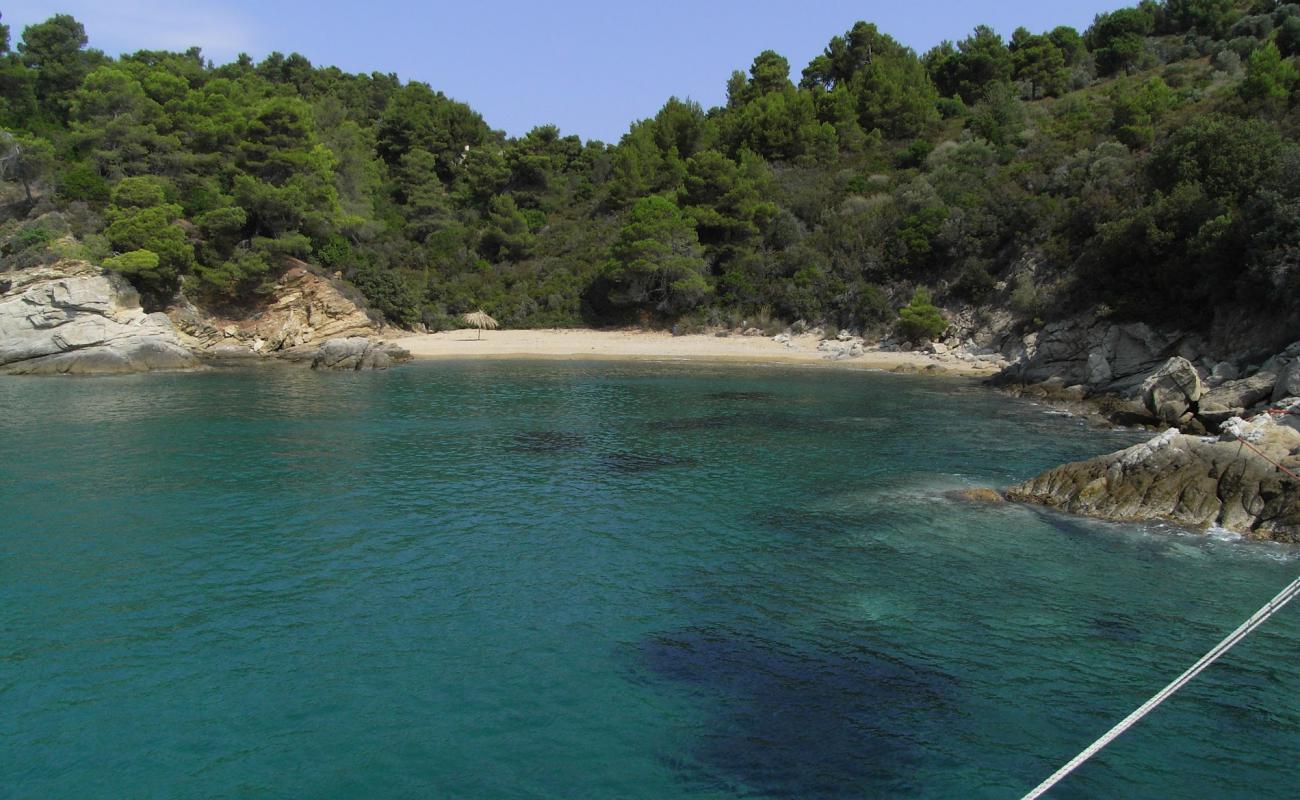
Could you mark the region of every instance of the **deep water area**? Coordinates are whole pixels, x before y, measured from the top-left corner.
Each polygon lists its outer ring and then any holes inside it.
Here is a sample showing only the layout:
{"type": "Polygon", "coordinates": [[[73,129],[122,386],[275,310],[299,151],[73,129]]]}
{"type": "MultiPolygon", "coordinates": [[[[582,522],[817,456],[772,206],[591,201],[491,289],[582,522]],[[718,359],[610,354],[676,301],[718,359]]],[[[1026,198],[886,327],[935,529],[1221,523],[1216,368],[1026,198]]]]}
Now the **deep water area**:
{"type": "MultiPolygon", "coordinates": [[[[1091,429],[1081,421],[961,380],[820,369],[659,363],[424,362],[382,373],[325,374],[287,367],[98,379],[0,379],[0,797],[519,798],[1017,798],[1191,664],[1300,571],[1300,549],[1150,525],[1118,525],[957,498],[955,489],[1010,485],[1055,464],[1127,447],[1141,434],[1091,429]]],[[[1300,608],[1289,608],[1060,787],[1053,798],[1293,798],[1300,778],[1300,608]]]]}

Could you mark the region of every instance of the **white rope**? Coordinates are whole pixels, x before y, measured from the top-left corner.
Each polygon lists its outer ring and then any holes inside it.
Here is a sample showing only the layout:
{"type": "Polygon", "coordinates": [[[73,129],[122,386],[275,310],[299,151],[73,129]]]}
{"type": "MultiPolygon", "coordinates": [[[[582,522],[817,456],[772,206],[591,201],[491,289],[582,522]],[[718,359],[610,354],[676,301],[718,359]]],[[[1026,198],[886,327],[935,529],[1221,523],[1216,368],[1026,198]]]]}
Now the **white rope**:
{"type": "Polygon", "coordinates": [[[1175,680],[1141,706],[1043,782],[1024,796],[1023,800],[1035,800],[1050,790],[1059,782],[1125,732],[1190,681],[1266,621],[1300,593],[1300,578],[1297,578],[1238,628],[1175,680]]]}

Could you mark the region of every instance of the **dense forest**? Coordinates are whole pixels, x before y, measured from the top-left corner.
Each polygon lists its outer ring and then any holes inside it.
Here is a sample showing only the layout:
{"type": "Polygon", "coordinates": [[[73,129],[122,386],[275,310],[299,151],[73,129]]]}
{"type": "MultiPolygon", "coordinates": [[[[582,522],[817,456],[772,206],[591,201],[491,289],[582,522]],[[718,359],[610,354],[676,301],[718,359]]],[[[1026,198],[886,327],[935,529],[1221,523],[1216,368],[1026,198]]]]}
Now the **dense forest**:
{"type": "Polygon", "coordinates": [[[1300,308],[1300,5],[1260,0],[1144,0],[1138,6],[1098,15],[1089,29],[1015,30],[1008,40],[987,26],[919,55],[867,22],[837,36],[796,76],[786,58],[768,50],[731,76],[721,108],[671,97],[653,118],[636,122],[616,145],[578,139],[548,125],[509,139],[466,104],[390,73],[348,74],[292,54],[214,65],[199,52],[142,51],[114,58],[90,47],[84,26],[65,14],[28,27],[16,39],[0,24],[0,161],[7,188],[0,237],[8,269],[74,256],[120,271],[156,306],[183,294],[214,309],[254,305],[291,255],[319,266],[359,288],[374,312],[397,324],[449,328],[461,312],[480,307],[513,327],[628,323],[700,326],[783,321],[885,331],[911,297],[903,322],[924,327],[930,300],[949,307],[998,301],[1034,323],[1081,310],[1205,329],[1223,306],[1250,306],[1281,318],[1300,308]]]}

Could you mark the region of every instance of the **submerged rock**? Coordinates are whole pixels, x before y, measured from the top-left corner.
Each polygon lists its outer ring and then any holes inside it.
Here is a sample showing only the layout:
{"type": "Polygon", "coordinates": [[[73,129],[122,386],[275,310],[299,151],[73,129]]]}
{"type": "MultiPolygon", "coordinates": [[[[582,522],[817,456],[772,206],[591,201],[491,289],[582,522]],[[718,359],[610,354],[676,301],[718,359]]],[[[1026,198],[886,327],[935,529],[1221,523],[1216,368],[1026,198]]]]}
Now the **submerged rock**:
{"type": "Polygon", "coordinates": [[[1004,496],[995,490],[984,487],[976,487],[952,492],[949,495],[955,499],[972,502],[994,504],[1000,504],[1005,502],[1004,496]]]}
{"type": "Polygon", "coordinates": [[[164,314],[147,314],[141,307],[138,293],[124,278],[84,262],[64,261],[49,267],[39,267],[6,274],[4,291],[0,294],[0,371],[15,374],[42,375],[65,374],[95,375],[185,369],[198,366],[197,360],[181,343],[175,329],[164,314]]]}
{"type": "Polygon", "coordinates": [[[1219,527],[1255,538],[1300,543],[1300,482],[1275,467],[1273,461],[1294,472],[1300,471],[1300,432],[1292,422],[1278,422],[1266,413],[1248,422],[1236,417],[1223,425],[1224,433],[1216,439],[1184,435],[1170,429],[1143,444],[1087,461],[1061,465],[1007,491],[1010,500],[1035,504],[1097,518],[1121,521],[1166,520],[1193,528],[1219,527]]]}

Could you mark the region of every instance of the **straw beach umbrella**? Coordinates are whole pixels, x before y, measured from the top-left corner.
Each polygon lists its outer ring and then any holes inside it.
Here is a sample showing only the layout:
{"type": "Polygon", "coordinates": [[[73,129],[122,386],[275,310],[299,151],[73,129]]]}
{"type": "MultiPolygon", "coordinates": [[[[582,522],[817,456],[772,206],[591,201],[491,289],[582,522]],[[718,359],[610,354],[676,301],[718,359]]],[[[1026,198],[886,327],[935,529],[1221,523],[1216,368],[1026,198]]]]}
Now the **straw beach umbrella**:
{"type": "Polygon", "coordinates": [[[476,311],[467,313],[462,316],[463,320],[468,324],[478,329],[478,339],[481,339],[481,334],[483,329],[496,329],[500,326],[497,321],[480,309],[476,311]]]}

